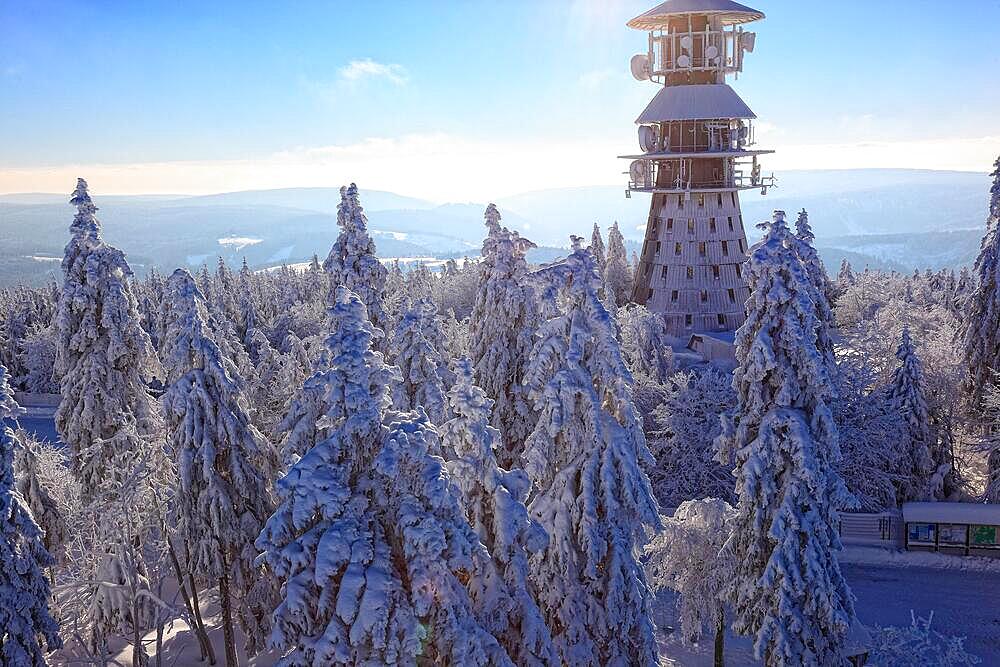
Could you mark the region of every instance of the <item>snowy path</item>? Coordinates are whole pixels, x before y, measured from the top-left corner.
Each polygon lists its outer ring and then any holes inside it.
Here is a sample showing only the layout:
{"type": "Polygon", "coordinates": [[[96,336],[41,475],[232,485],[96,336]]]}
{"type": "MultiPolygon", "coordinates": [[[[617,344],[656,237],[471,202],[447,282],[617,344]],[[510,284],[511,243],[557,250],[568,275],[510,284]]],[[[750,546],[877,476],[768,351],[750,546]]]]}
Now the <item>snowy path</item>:
{"type": "Polygon", "coordinates": [[[966,646],[973,653],[983,658],[983,666],[1000,666],[1000,573],[962,571],[912,567],[903,568],[843,563],[842,569],[857,599],[857,613],[860,621],[866,625],[897,626],[909,625],[911,608],[918,616],[925,617],[934,610],[933,628],[945,634],[967,636],[966,646]]]}

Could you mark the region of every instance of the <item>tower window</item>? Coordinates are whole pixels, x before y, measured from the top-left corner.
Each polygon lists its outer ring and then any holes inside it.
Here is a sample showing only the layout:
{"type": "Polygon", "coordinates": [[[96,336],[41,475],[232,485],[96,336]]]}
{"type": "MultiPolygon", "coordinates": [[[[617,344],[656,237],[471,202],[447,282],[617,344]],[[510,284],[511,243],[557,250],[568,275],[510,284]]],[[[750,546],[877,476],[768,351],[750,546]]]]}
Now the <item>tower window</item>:
{"type": "Polygon", "coordinates": [[[699,242],[698,247],[698,251],[700,256],[704,257],[705,256],[707,251],[705,242],[699,242]]]}
{"type": "Polygon", "coordinates": [[[692,314],[686,314],[685,317],[685,325],[690,328],[693,324],[693,318],[692,314]]]}
{"type": "Polygon", "coordinates": [[[743,225],[743,221],[741,213],[738,217],[739,223],[742,228],[743,225]]]}
{"type": "Polygon", "coordinates": [[[698,206],[700,207],[704,207],[705,205],[705,195],[703,194],[698,194],[697,197],[698,206]]]}
{"type": "Polygon", "coordinates": [[[729,231],[734,231],[733,219],[732,216],[728,216],[727,220],[728,222],[728,227],[729,231]]]}
{"type": "Polygon", "coordinates": [[[722,252],[724,256],[728,256],[729,255],[728,246],[728,241],[723,240],[721,243],[722,251],[722,252]]]}
{"type": "Polygon", "coordinates": [[[661,248],[661,243],[660,241],[656,241],[655,248],[655,252],[658,254],[660,252],[661,248]]]}
{"type": "Polygon", "coordinates": [[[678,195],[678,208],[683,210],[684,206],[684,195],[682,195],[684,194],[678,195]]]}
{"type": "Polygon", "coordinates": [[[673,228],[673,222],[674,222],[673,218],[668,218],[666,224],[666,230],[667,232],[671,232],[673,228]]]}
{"type": "Polygon", "coordinates": [[[689,218],[687,222],[688,232],[690,234],[694,234],[695,232],[695,222],[693,218],[689,218]]]}
{"type": "Polygon", "coordinates": [[[652,236],[656,236],[658,232],[659,218],[654,218],[652,222],[651,228],[650,232],[652,236]]]}
{"type": "Polygon", "coordinates": [[[668,274],[668,266],[663,264],[661,272],[661,276],[664,280],[667,278],[668,274]]]}
{"type": "Polygon", "coordinates": [[[720,209],[723,205],[723,197],[721,192],[717,194],[717,202],[720,209]]]}
{"type": "Polygon", "coordinates": [[[719,326],[723,326],[724,327],[726,323],[724,314],[719,313],[718,315],[717,313],[717,321],[719,326]]]}
{"type": "Polygon", "coordinates": [[[688,280],[693,280],[694,278],[694,268],[690,266],[686,267],[686,276],[688,280]]]}
{"type": "Polygon", "coordinates": [[[651,267],[652,265],[648,263],[645,263],[643,273],[644,271],[644,275],[648,275],[650,273],[651,267]]]}
{"type": "Polygon", "coordinates": [[[702,290],[700,294],[700,301],[703,303],[707,303],[708,299],[708,294],[707,290],[702,290]]]}
{"type": "Polygon", "coordinates": [[[736,193],[732,191],[731,196],[733,208],[737,206],[736,193]]]}
{"type": "Polygon", "coordinates": [[[712,266],[712,271],[713,277],[716,281],[720,279],[720,268],[717,264],[712,266]]]}
{"type": "Polygon", "coordinates": [[[671,293],[671,302],[676,303],[678,300],[679,294],[677,290],[672,290],[671,293]]]}
{"type": "Polygon", "coordinates": [[[709,229],[710,233],[714,233],[713,234],[717,232],[717,228],[716,219],[715,217],[711,217],[709,220],[709,229]]]}
{"type": "Polygon", "coordinates": [[[742,278],[742,273],[741,268],[739,264],[737,264],[736,266],[735,264],[735,269],[737,276],[737,277],[742,278]]]}
{"type": "Polygon", "coordinates": [[[676,242],[674,248],[674,254],[678,256],[682,254],[682,244],[678,242],[676,242]]]}
{"type": "Polygon", "coordinates": [[[740,251],[745,253],[746,251],[745,243],[742,238],[739,241],[740,251]]]}
{"type": "Polygon", "coordinates": [[[728,288],[727,292],[730,302],[735,303],[736,301],[735,294],[735,290],[732,288],[728,288]]]}

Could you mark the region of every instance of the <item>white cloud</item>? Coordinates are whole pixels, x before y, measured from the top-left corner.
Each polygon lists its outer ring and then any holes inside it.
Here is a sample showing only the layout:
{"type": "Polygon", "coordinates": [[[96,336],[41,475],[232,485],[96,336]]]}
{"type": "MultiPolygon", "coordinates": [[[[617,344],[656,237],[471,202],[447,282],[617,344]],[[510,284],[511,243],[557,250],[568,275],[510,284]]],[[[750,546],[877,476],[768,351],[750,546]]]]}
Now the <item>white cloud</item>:
{"type": "Polygon", "coordinates": [[[369,58],[353,60],[338,70],[339,80],[348,83],[355,83],[366,79],[377,78],[382,78],[396,85],[404,85],[408,80],[408,75],[404,67],[398,64],[388,64],[380,63],[369,58]]]}
{"type": "MultiPolygon", "coordinates": [[[[226,160],[116,164],[73,164],[50,167],[0,167],[0,192],[69,192],[78,176],[86,177],[95,194],[211,193],[242,190],[290,187],[331,187],[355,181],[364,189],[379,189],[436,201],[483,201],[529,191],[551,188],[600,185],[625,185],[627,163],[614,157],[633,149],[610,140],[568,137],[560,140],[516,142],[465,137],[442,133],[370,138],[351,144],[299,148],[243,160],[226,160]]],[[[912,168],[987,172],[1000,149],[1000,136],[915,141],[824,144],[761,143],[761,147],[776,149],[778,153],[761,158],[764,171],[801,169],[912,168]]]]}
{"type": "Polygon", "coordinates": [[[596,141],[552,142],[518,142],[466,138],[447,134],[413,134],[392,138],[372,137],[353,144],[298,148],[252,159],[118,164],[80,164],[31,168],[0,168],[0,192],[61,192],[70,190],[78,175],[87,178],[93,192],[106,194],[173,193],[203,194],[250,189],[338,186],[355,180],[362,188],[386,190],[436,201],[481,201],[543,188],[615,184],[624,186],[623,163],[615,157],[627,150],[620,145],[596,141]]]}

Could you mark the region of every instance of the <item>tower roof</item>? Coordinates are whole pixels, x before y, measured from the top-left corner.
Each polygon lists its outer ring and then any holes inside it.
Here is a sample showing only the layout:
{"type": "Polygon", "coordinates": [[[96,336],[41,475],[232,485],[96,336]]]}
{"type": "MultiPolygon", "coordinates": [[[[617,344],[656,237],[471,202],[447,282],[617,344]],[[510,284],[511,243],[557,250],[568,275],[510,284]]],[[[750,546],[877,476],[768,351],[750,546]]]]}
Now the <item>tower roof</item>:
{"type": "Polygon", "coordinates": [[[627,23],[628,27],[643,30],[654,30],[666,27],[669,19],[680,15],[695,14],[706,14],[718,16],[724,26],[751,22],[764,18],[764,13],[730,0],[668,0],[656,7],[634,18],[627,23]]]}
{"type": "Polygon", "coordinates": [[[667,86],[660,90],[637,119],[635,123],[640,124],[665,121],[727,119],[755,119],[756,116],[734,90],[728,84],[703,84],[695,85],[667,86]]]}

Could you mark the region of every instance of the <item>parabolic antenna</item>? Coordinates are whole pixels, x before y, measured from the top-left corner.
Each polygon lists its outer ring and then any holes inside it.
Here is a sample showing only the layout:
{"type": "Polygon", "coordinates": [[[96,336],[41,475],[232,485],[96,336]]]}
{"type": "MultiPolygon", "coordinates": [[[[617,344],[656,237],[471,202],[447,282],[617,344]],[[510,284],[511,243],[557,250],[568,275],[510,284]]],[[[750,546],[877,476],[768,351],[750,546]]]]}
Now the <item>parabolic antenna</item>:
{"type": "Polygon", "coordinates": [[[682,68],[686,68],[690,66],[691,60],[688,55],[680,55],[677,59],[677,65],[682,68]]]}
{"type": "Polygon", "coordinates": [[[649,174],[647,162],[644,160],[635,160],[630,165],[629,174],[633,183],[638,184],[647,184],[649,174]]]}
{"type": "Polygon", "coordinates": [[[707,59],[712,60],[716,58],[719,54],[719,51],[717,47],[713,45],[709,45],[706,50],[705,55],[707,59]]]}
{"type": "Polygon", "coordinates": [[[647,54],[637,54],[630,59],[630,69],[633,76],[636,80],[641,81],[649,80],[651,75],[650,72],[649,58],[647,54]]]}
{"type": "Polygon", "coordinates": [[[745,51],[749,52],[753,52],[755,44],[755,40],[756,34],[753,32],[743,32],[740,41],[741,46],[745,51]]]}
{"type": "Polygon", "coordinates": [[[639,127],[638,132],[639,143],[642,151],[646,153],[656,151],[657,133],[654,127],[644,125],[639,127]]]}
{"type": "Polygon", "coordinates": [[[681,48],[686,51],[691,49],[693,41],[690,35],[686,35],[681,38],[680,43],[681,48]]]}

